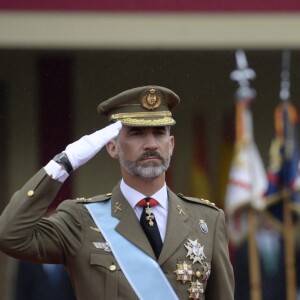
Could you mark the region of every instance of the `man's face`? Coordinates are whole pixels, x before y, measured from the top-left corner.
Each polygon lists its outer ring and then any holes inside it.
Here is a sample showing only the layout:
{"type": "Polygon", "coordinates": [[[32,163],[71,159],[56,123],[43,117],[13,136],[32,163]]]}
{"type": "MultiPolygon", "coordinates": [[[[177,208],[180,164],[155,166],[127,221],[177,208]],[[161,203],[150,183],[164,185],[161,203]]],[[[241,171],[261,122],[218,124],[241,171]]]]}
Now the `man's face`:
{"type": "Polygon", "coordinates": [[[116,150],[118,153],[120,164],[123,169],[132,175],[149,179],[152,179],[158,177],[168,169],[174,146],[174,137],[169,135],[169,129],[166,127],[131,127],[123,126],[117,139],[116,150]]]}

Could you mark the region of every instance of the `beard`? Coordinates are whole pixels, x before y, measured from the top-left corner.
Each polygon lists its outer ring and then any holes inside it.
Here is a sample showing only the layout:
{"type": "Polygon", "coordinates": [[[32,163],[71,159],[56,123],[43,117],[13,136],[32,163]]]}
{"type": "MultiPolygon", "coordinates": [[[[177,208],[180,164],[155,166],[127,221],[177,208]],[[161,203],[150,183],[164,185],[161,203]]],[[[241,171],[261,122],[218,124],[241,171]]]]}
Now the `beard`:
{"type": "Polygon", "coordinates": [[[171,150],[166,158],[162,157],[158,152],[153,150],[149,150],[142,154],[137,160],[133,161],[129,161],[125,158],[125,154],[117,142],[117,147],[119,155],[119,161],[122,167],[129,173],[135,176],[141,177],[147,179],[153,179],[158,177],[168,169],[170,164],[171,154],[171,150]],[[157,158],[160,162],[154,161],[145,162],[143,161],[149,157],[153,158],[153,157],[157,158]]]}

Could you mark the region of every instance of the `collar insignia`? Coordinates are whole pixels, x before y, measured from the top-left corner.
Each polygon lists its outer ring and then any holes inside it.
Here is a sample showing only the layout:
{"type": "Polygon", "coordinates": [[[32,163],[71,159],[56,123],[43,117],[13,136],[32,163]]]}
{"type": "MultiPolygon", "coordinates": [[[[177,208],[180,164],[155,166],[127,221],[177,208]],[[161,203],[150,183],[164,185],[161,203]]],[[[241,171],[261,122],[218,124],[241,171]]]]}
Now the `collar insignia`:
{"type": "Polygon", "coordinates": [[[116,204],[114,206],[114,213],[117,213],[118,211],[122,211],[121,204],[122,203],[116,202],[116,204]]]}
{"type": "Polygon", "coordinates": [[[178,214],[181,215],[181,214],[185,215],[185,213],[182,208],[178,205],[177,205],[176,209],[178,210],[178,214]]]}

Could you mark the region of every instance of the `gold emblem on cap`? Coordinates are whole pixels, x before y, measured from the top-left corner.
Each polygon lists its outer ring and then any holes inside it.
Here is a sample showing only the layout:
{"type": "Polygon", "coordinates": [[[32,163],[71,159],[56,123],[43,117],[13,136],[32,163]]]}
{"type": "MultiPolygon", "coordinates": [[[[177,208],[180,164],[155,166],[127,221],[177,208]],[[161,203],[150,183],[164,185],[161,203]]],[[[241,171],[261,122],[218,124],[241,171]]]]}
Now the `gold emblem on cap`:
{"type": "Polygon", "coordinates": [[[141,102],[143,107],[148,109],[149,110],[153,110],[159,107],[161,103],[161,97],[156,90],[157,89],[151,88],[148,92],[148,93],[143,96],[142,97],[141,102]]]}

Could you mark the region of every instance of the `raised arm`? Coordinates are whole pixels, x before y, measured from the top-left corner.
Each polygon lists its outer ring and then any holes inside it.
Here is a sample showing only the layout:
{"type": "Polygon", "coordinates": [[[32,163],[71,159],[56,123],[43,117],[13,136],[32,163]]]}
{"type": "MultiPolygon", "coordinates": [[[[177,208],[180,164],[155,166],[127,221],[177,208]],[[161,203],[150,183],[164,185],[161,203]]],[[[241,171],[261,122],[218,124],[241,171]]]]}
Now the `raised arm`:
{"type": "MultiPolygon", "coordinates": [[[[0,217],[0,250],[11,256],[21,259],[27,259],[32,261],[47,262],[63,262],[66,251],[70,252],[74,251],[79,245],[70,241],[73,234],[74,240],[80,241],[80,231],[75,231],[72,229],[80,219],[79,212],[75,210],[69,213],[60,213],[54,218],[43,218],[48,208],[62,185],[62,183],[68,176],[63,164],[58,164],[52,160],[45,168],[43,168],[36,174],[19,190],[14,195],[0,217]],[[70,246],[73,249],[65,249],[70,246]]],[[[73,171],[85,163],[98,153],[105,144],[117,136],[122,126],[121,122],[117,122],[97,131],[93,134],[84,136],[79,140],[67,146],[64,152],[69,160],[73,171]]]]}

